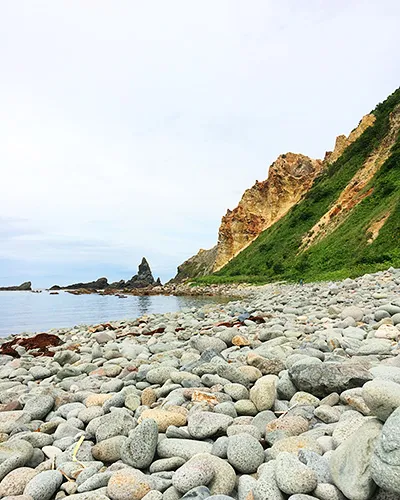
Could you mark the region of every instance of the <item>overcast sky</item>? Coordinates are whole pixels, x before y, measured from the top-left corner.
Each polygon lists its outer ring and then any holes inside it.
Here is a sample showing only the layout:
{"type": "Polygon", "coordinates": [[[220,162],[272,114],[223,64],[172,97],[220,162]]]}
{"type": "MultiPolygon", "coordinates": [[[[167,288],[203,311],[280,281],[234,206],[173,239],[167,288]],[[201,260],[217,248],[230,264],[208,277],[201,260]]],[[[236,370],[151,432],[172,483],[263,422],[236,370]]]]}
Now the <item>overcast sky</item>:
{"type": "Polygon", "coordinates": [[[333,147],[336,135],[350,132],[362,117],[399,86],[400,4],[397,0],[148,0],[0,0],[0,285],[15,284],[30,279],[36,287],[106,277],[112,280],[133,276],[143,255],[147,257],[155,274],[165,280],[175,275],[176,266],[202,248],[209,248],[216,242],[219,223],[227,208],[234,208],[246,188],[267,177],[268,167],[280,153],[292,151],[320,158],[333,147]]]}

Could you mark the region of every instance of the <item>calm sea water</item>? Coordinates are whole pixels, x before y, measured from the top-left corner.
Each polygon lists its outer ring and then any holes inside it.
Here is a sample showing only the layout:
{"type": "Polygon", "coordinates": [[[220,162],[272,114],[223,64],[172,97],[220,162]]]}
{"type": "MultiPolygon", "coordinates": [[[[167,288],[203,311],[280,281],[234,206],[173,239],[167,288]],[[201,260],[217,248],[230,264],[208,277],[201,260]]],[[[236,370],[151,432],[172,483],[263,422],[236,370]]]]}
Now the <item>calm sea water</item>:
{"type": "Polygon", "coordinates": [[[107,321],[126,319],[134,319],[145,314],[171,312],[177,311],[186,307],[200,306],[208,303],[226,301],[215,297],[204,297],[146,296],[130,296],[122,299],[115,296],[101,296],[96,294],[76,296],[62,291],[57,295],[51,295],[47,292],[38,293],[24,292],[12,292],[0,291],[0,337],[23,332],[40,332],[55,328],[70,327],[81,324],[94,324],[107,321]]]}

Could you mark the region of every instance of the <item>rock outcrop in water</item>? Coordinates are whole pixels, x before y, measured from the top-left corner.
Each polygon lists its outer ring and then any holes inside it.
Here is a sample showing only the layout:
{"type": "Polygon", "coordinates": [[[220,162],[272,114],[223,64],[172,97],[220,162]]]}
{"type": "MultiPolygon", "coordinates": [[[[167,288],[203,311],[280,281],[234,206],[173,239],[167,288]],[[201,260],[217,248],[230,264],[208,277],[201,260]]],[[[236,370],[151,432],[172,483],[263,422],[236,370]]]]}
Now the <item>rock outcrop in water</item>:
{"type": "Polygon", "coordinates": [[[25,282],[18,286],[0,287],[0,291],[32,291],[32,284],[29,280],[28,282],[25,282]]]}
{"type": "Polygon", "coordinates": [[[106,288],[109,286],[107,278],[103,277],[101,277],[94,281],[85,283],[81,282],[65,286],[66,287],[61,287],[57,285],[52,286],[49,290],[58,290],[62,289],[69,290],[80,289],[93,290],[93,291],[97,290],[101,290],[106,288]]]}
{"type": "Polygon", "coordinates": [[[141,289],[151,287],[161,286],[160,278],[154,279],[149,264],[144,256],[138,268],[138,274],[133,276],[132,278],[126,281],[124,279],[117,282],[109,283],[108,282],[107,278],[103,277],[91,282],[83,283],[77,283],[62,287],[55,285],[49,289],[52,290],[84,290],[88,291],[109,290],[124,290],[141,289]]]}

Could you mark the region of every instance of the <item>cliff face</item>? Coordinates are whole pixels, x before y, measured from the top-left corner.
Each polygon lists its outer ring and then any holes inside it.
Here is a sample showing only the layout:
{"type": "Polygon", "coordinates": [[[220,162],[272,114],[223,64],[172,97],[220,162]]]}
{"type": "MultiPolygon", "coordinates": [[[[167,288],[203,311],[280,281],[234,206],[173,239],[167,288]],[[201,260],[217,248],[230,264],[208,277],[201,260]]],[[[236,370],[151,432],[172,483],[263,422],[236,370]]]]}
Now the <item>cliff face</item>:
{"type": "Polygon", "coordinates": [[[290,152],[279,156],[269,169],[268,177],[265,181],[257,182],[250,188],[246,190],[236,208],[228,211],[222,219],[219,231],[217,245],[209,250],[201,250],[178,267],[178,271],[173,281],[178,282],[192,278],[208,275],[220,269],[245,248],[263,231],[272,225],[288,212],[291,207],[296,204],[311,187],[315,178],[321,171],[323,167],[323,161],[312,159],[304,155],[290,152]]]}
{"type": "Polygon", "coordinates": [[[335,146],[333,152],[327,152],[324,161],[329,164],[331,164],[338,160],[338,158],[342,155],[346,148],[358,139],[367,128],[373,125],[376,119],[374,114],[366,114],[361,120],[358,126],[350,133],[348,137],[341,135],[336,138],[335,146]]]}
{"type": "MultiPolygon", "coordinates": [[[[337,137],[334,150],[326,153],[324,160],[315,160],[301,154],[289,153],[281,155],[270,167],[268,177],[265,181],[257,182],[250,188],[246,190],[236,208],[228,211],[222,219],[219,231],[217,245],[210,250],[202,250],[178,267],[177,281],[211,274],[220,270],[236,257],[265,231],[286,215],[291,208],[299,204],[311,189],[316,179],[322,174],[333,175],[335,169],[340,167],[343,153],[354,144],[360,144],[366,132],[373,127],[377,119],[376,111],[363,117],[356,128],[348,136],[342,135],[337,137]]],[[[330,232],[342,222],[349,210],[370,194],[364,189],[388,157],[398,134],[398,110],[391,109],[389,133],[386,139],[381,138],[381,145],[365,159],[364,167],[359,169],[349,181],[342,194],[307,234],[303,236],[301,250],[307,249],[330,232]],[[331,223],[335,218],[335,224],[331,223]]],[[[306,218],[311,214],[306,213],[301,217],[306,218]]],[[[356,145],[361,151],[366,149],[356,145]]]]}
{"type": "MultiPolygon", "coordinates": [[[[400,107],[398,104],[389,115],[389,125],[387,133],[381,140],[378,146],[366,159],[329,209],[318,221],[303,238],[301,250],[304,251],[331,233],[343,222],[350,212],[353,209],[373,192],[374,188],[373,186],[368,187],[372,179],[388,159],[399,135],[400,125],[400,107]]],[[[365,119],[374,115],[367,115],[360,123],[359,127],[354,132],[361,128],[362,122],[372,125],[376,117],[365,119]]],[[[347,140],[349,145],[357,139],[361,134],[352,134],[354,139],[350,142],[351,134],[347,140]]],[[[386,215],[382,224],[388,219],[386,215]]],[[[363,126],[363,131],[368,127],[363,126]]]]}
{"type": "Polygon", "coordinates": [[[177,274],[171,282],[180,282],[190,278],[204,276],[211,274],[214,270],[215,263],[217,254],[217,244],[214,247],[208,250],[200,249],[198,253],[187,260],[180,265],[177,270],[177,274]]]}
{"type": "MultiPolygon", "coordinates": [[[[333,152],[326,155],[321,173],[302,197],[279,221],[262,232],[246,247],[217,272],[215,278],[218,283],[236,280],[246,281],[305,280],[309,281],[338,279],[374,272],[391,267],[400,267],[400,88],[375,108],[373,112],[362,119],[358,127],[347,137],[339,137],[333,152]]],[[[212,283],[215,277],[207,277],[207,283],[212,283]]]]}
{"type": "Polygon", "coordinates": [[[219,231],[217,249],[217,254],[213,271],[217,271],[251,243],[260,233],[272,225],[287,213],[289,209],[301,199],[305,192],[309,190],[315,178],[321,171],[324,163],[320,160],[315,160],[300,154],[288,153],[280,156],[270,167],[267,180],[260,182],[256,181],[255,185],[245,192],[237,207],[233,211],[228,210],[227,214],[223,217],[219,231]]]}

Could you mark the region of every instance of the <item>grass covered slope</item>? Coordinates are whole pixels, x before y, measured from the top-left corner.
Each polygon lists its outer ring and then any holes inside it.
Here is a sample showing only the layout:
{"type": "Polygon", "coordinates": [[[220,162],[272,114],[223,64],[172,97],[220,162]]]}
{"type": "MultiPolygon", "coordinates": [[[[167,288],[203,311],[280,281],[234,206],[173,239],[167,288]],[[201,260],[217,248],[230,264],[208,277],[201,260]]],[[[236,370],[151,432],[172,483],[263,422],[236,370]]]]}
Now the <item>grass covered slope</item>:
{"type": "Polygon", "coordinates": [[[250,245],[218,272],[196,281],[203,283],[240,282],[266,282],[276,280],[297,280],[301,278],[307,281],[352,277],[392,266],[400,267],[400,136],[397,128],[393,128],[393,115],[400,121],[400,88],[374,109],[376,119],[374,125],[366,129],[362,135],[346,149],[340,158],[325,169],[322,175],[316,179],[313,186],[299,203],[290,210],[287,215],[265,231],[250,245]],[[326,234],[321,235],[308,247],[304,245],[304,238],[312,236],[314,227],[332,207],[342,208],[338,202],[339,197],[366,162],[378,150],[386,152],[382,166],[357,194],[359,200],[355,205],[342,213],[340,223],[327,225],[326,234]],[[385,149],[389,134],[392,134],[392,143],[385,149]]]}

